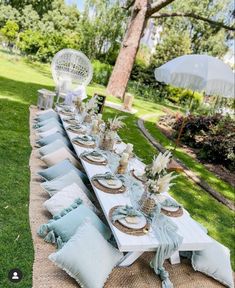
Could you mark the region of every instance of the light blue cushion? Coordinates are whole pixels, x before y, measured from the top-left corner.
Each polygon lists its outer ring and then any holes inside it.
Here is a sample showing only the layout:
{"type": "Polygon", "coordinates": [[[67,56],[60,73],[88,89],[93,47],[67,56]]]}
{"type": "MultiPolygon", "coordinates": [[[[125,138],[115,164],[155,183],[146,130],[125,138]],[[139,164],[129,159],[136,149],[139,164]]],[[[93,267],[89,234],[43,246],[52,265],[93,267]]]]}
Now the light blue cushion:
{"type": "Polygon", "coordinates": [[[78,229],[75,235],[66,243],[62,249],[50,255],[49,259],[59,267],[65,271],[79,283],[81,287],[94,288],[100,288],[104,287],[105,282],[115,266],[119,263],[123,256],[124,255],[105,240],[96,228],[89,223],[83,223],[78,229]]]}
{"type": "Polygon", "coordinates": [[[45,126],[46,124],[53,123],[59,125],[61,125],[61,121],[60,123],[59,119],[54,118],[50,118],[45,120],[44,120],[40,122],[37,122],[34,126],[35,129],[45,126]]]}
{"type": "Polygon", "coordinates": [[[41,146],[41,147],[49,144],[59,139],[63,141],[68,147],[72,147],[70,142],[68,138],[62,135],[61,132],[57,132],[53,134],[43,138],[37,141],[36,142],[37,145],[41,146]]]}
{"type": "MultiPolygon", "coordinates": [[[[53,166],[42,170],[37,173],[39,175],[44,179],[48,181],[52,180],[58,177],[62,176],[66,174],[72,170],[76,171],[79,176],[83,177],[84,175],[84,173],[83,173],[78,169],[67,159],[64,160],[53,166]]],[[[43,146],[42,148],[44,148],[43,146]]]]}
{"type": "Polygon", "coordinates": [[[233,274],[230,262],[230,250],[218,242],[214,240],[212,244],[207,248],[203,250],[199,251],[192,251],[192,265],[195,271],[199,271],[215,279],[223,284],[227,287],[234,288],[233,278],[233,274]]]}
{"type": "Polygon", "coordinates": [[[37,133],[45,132],[52,129],[52,128],[56,128],[60,130],[58,131],[60,131],[64,130],[60,123],[58,122],[51,121],[46,124],[42,126],[37,129],[36,130],[37,133]]]}
{"type": "Polygon", "coordinates": [[[54,111],[48,111],[47,113],[43,113],[43,114],[37,116],[35,119],[37,122],[41,122],[45,120],[47,120],[51,118],[54,118],[59,120],[59,118],[58,114],[54,111]]]}
{"type": "MultiPolygon", "coordinates": [[[[83,192],[85,192],[89,199],[94,199],[94,197],[85,185],[83,180],[85,176],[84,175],[84,174],[77,169],[77,170],[72,169],[62,176],[56,178],[50,181],[47,181],[41,184],[41,186],[50,196],[51,197],[59,191],[63,189],[63,188],[72,184],[75,183],[81,188],[83,192]],[[83,175],[80,174],[82,173],[83,175]]],[[[55,166],[51,167],[52,168],[55,166]]]]}
{"type": "Polygon", "coordinates": [[[38,236],[44,237],[44,241],[53,243],[57,242],[57,244],[61,247],[61,243],[65,243],[75,234],[78,227],[88,218],[94,226],[98,229],[105,239],[110,239],[111,235],[111,231],[99,218],[94,212],[85,205],[81,204],[75,209],[69,212],[65,215],[58,219],[49,221],[48,224],[41,225],[38,231],[38,236]]]}
{"type": "MultiPolygon", "coordinates": [[[[49,144],[42,147],[38,150],[41,156],[44,156],[55,151],[60,148],[64,147],[68,149],[69,149],[66,145],[62,140],[58,139],[59,140],[56,140],[49,144]]],[[[74,153],[71,150],[69,151],[72,153],[74,153]]]]}

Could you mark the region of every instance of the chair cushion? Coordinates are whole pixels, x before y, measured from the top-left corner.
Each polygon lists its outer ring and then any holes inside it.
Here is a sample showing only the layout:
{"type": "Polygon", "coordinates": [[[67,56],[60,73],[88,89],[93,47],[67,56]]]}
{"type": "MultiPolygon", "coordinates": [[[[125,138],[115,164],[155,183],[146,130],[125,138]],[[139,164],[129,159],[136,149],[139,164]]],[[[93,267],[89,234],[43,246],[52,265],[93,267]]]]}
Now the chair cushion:
{"type": "Polygon", "coordinates": [[[53,180],[42,183],[41,186],[50,196],[52,196],[61,190],[65,187],[74,183],[76,183],[86,194],[89,198],[90,199],[94,199],[94,197],[91,193],[87,188],[83,182],[81,177],[78,175],[77,171],[75,171],[72,169],[71,171],[64,175],[53,180]]]}
{"type": "Polygon", "coordinates": [[[44,238],[45,242],[53,243],[60,242],[60,247],[62,246],[61,244],[66,242],[75,234],[78,227],[83,223],[85,219],[89,219],[94,226],[98,229],[105,239],[110,239],[111,235],[111,231],[100,219],[93,211],[81,203],[78,207],[64,215],[65,216],[61,215],[60,219],[55,220],[51,220],[46,224],[41,225],[38,230],[38,235],[44,238]],[[55,239],[59,237],[59,239],[55,239]]]}
{"type": "Polygon", "coordinates": [[[39,128],[44,126],[48,124],[53,125],[53,124],[57,125],[61,125],[61,123],[58,119],[54,118],[50,118],[48,119],[47,119],[43,121],[36,123],[34,126],[35,129],[39,129],[39,128]]]}
{"type": "Polygon", "coordinates": [[[45,132],[53,128],[57,127],[63,129],[63,128],[59,122],[57,121],[50,121],[45,124],[46,125],[41,126],[38,128],[36,130],[37,133],[45,132]]]}
{"type": "Polygon", "coordinates": [[[76,199],[80,198],[85,206],[89,207],[92,211],[96,213],[97,211],[96,207],[94,205],[87,196],[85,192],[75,183],[71,184],[71,185],[67,186],[60,191],[53,195],[51,198],[44,202],[44,206],[53,216],[60,213],[63,210],[71,205],[76,199]]]}
{"type": "Polygon", "coordinates": [[[44,156],[54,151],[63,147],[64,147],[68,149],[69,149],[62,140],[58,139],[53,142],[38,149],[40,155],[43,156],[44,156]]]}
{"type": "Polygon", "coordinates": [[[35,120],[38,122],[43,122],[41,121],[47,120],[51,118],[54,118],[59,120],[59,118],[58,114],[54,111],[49,111],[46,113],[44,113],[36,116],[35,120]]]}
{"type": "Polygon", "coordinates": [[[62,140],[66,145],[66,146],[71,147],[72,147],[72,146],[68,138],[64,136],[59,132],[57,132],[53,134],[41,139],[37,140],[36,143],[38,145],[41,147],[49,144],[53,142],[58,139],[62,140]]]}
{"type": "MultiPolygon", "coordinates": [[[[83,181],[87,183],[89,181],[86,175],[78,169],[67,159],[60,162],[53,166],[46,169],[42,170],[37,173],[39,175],[45,180],[49,181],[61,176],[63,176],[72,170],[73,170],[80,176],[83,181]]],[[[46,146],[42,147],[43,148],[46,146]]]]}
{"type": "Polygon", "coordinates": [[[234,287],[233,278],[233,274],[230,262],[230,253],[229,249],[218,242],[214,240],[212,244],[207,248],[203,250],[199,251],[192,251],[192,265],[194,270],[199,271],[215,279],[220,282],[224,285],[231,288],[234,287]]]}
{"type": "Polygon", "coordinates": [[[42,132],[36,132],[37,136],[40,138],[44,138],[57,132],[61,132],[59,133],[64,134],[64,130],[60,127],[54,127],[46,131],[42,132]]]}
{"type": "Polygon", "coordinates": [[[69,150],[64,147],[62,147],[57,150],[46,155],[40,158],[48,167],[50,167],[58,163],[63,160],[68,159],[70,160],[73,165],[77,167],[81,167],[81,166],[77,158],[75,158],[74,154],[72,154],[69,150]]]}
{"type": "Polygon", "coordinates": [[[81,287],[102,288],[113,269],[120,261],[123,256],[124,255],[120,252],[104,239],[100,233],[91,223],[84,222],[77,230],[75,235],[66,243],[62,249],[50,255],[49,259],[59,267],[65,271],[79,283],[81,287]]]}

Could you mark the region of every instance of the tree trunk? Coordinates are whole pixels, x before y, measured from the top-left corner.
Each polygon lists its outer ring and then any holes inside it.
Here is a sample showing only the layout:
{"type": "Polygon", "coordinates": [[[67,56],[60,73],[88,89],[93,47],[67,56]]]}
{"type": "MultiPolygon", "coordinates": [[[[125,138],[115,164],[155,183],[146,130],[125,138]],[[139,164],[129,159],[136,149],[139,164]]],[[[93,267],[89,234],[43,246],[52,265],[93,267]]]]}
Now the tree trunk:
{"type": "Polygon", "coordinates": [[[140,40],[144,29],[146,24],[148,5],[149,0],[136,0],[133,9],[132,14],[128,28],[122,44],[121,50],[120,51],[114,68],[107,87],[107,92],[110,94],[119,98],[123,98],[125,93],[128,82],[132,69],[139,46],[140,40]]]}

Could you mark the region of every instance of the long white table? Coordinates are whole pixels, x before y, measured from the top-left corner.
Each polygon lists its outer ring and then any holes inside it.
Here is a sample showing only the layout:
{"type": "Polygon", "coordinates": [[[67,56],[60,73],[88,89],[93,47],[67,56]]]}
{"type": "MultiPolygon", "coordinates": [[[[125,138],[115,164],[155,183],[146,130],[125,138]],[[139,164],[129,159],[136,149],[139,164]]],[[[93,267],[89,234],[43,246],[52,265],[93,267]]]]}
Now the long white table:
{"type": "MultiPolygon", "coordinates": [[[[117,229],[111,222],[109,219],[109,212],[111,208],[117,205],[131,205],[131,201],[127,191],[121,194],[109,194],[102,191],[93,186],[94,191],[110,227],[116,240],[119,250],[123,252],[128,252],[125,256],[119,266],[130,266],[140,255],[146,251],[155,251],[159,246],[159,242],[152,232],[143,236],[135,236],[126,234],[117,229]]],[[[171,220],[177,225],[178,229],[177,233],[183,237],[183,242],[178,251],[174,253],[170,259],[172,264],[180,263],[179,251],[191,251],[202,250],[208,247],[212,243],[212,239],[204,232],[197,222],[192,219],[187,211],[184,208],[184,214],[180,217],[171,217],[171,220]]],[[[110,170],[109,166],[99,166],[90,164],[82,159],[80,159],[90,181],[95,174],[104,173],[110,170]]],[[[82,152],[90,150],[88,148],[84,148],[77,145],[73,144],[72,140],[78,135],[67,130],[66,127],[70,125],[63,120],[66,116],[59,114],[65,129],[77,155],[79,159],[82,152]]],[[[144,168],[144,164],[140,161],[136,159],[136,164],[140,167],[144,168]]],[[[118,144],[118,149],[120,150],[125,148],[125,144],[118,144]]]]}

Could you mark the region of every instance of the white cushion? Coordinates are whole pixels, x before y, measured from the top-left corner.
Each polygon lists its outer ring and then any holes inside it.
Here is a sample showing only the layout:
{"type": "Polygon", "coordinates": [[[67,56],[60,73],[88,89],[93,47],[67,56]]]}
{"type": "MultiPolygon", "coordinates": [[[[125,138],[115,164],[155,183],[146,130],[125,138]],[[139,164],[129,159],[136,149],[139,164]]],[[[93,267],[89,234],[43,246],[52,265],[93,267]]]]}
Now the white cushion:
{"type": "Polygon", "coordinates": [[[57,127],[61,129],[62,131],[63,129],[59,122],[57,121],[50,121],[45,124],[46,125],[41,126],[38,128],[36,130],[37,133],[45,132],[53,128],[57,127]]]}
{"type": "Polygon", "coordinates": [[[65,271],[79,283],[80,287],[93,288],[102,288],[112,270],[122,258],[123,254],[106,241],[99,231],[90,223],[84,222],[86,223],[81,224],[76,233],[60,250],[50,255],[49,259],[55,263],[59,267],[65,271]]]}
{"type": "Polygon", "coordinates": [[[55,110],[51,108],[50,109],[38,111],[36,114],[38,116],[44,114],[48,112],[51,112],[55,110]]]}
{"type": "Polygon", "coordinates": [[[192,265],[195,271],[199,271],[215,279],[223,284],[227,287],[234,288],[233,278],[233,274],[230,262],[230,253],[229,249],[218,242],[214,240],[212,244],[207,248],[203,250],[199,251],[193,251],[192,258],[192,265]]]}
{"type": "Polygon", "coordinates": [[[80,198],[83,202],[83,204],[87,206],[96,213],[97,211],[96,207],[94,206],[85,193],[76,183],[70,184],[72,185],[67,186],[57,193],[52,196],[51,198],[44,202],[44,206],[53,216],[59,213],[64,209],[70,206],[76,199],[80,198]]]}
{"type": "Polygon", "coordinates": [[[71,162],[74,166],[79,167],[81,166],[78,161],[71,152],[70,152],[64,147],[63,147],[59,149],[46,155],[41,158],[41,160],[45,162],[45,164],[49,167],[54,165],[58,163],[63,160],[67,159],[71,161],[71,162]]]}

